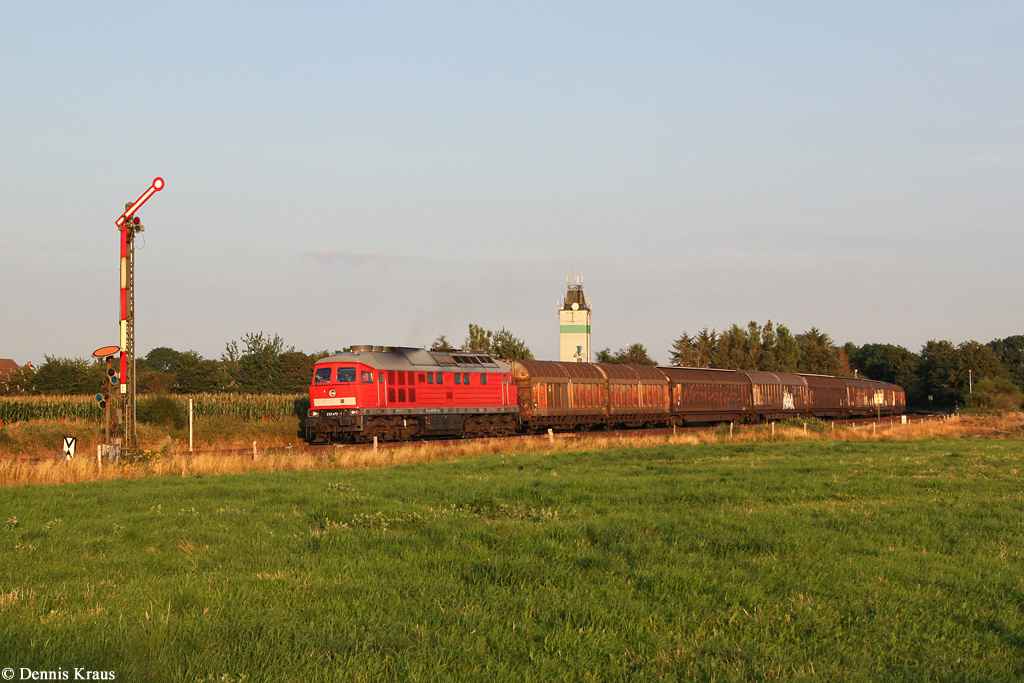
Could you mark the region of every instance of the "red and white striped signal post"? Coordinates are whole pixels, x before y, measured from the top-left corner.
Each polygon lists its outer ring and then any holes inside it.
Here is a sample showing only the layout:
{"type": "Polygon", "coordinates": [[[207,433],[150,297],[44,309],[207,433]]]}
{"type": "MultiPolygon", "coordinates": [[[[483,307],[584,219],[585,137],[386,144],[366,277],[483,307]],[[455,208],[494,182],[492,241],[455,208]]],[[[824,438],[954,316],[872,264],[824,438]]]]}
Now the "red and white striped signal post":
{"type": "Polygon", "coordinates": [[[126,204],[126,209],[115,222],[121,233],[120,254],[120,363],[118,376],[122,399],[121,415],[117,421],[122,435],[121,448],[129,453],[137,452],[134,316],[134,237],[145,228],[135,213],[153,194],[164,188],[163,178],[157,177],[142,195],[134,202],[126,204]]]}

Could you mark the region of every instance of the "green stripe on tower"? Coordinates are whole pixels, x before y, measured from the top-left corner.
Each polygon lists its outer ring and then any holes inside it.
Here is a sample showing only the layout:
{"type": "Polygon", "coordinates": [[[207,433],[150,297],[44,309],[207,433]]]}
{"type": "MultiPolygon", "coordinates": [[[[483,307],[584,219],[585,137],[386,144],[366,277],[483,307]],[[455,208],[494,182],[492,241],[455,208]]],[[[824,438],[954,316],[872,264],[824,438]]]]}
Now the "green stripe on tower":
{"type": "Polygon", "coordinates": [[[560,333],[590,333],[590,325],[566,325],[564,324],[560,326],[560,333]]]}

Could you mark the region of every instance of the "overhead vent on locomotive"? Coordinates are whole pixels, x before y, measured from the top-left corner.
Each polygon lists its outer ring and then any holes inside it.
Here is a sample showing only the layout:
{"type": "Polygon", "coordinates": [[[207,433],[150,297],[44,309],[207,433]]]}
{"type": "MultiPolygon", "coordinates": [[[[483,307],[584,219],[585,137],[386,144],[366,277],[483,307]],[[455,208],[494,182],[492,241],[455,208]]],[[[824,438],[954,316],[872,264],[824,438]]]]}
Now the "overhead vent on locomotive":
{"type": "Polygon", "coordinates": [[[433,355],[435,359],[439,364],[446,365],[456,365],[456,361],[453,359],[452,355],[445,353],[434,353],[433,355]]]}

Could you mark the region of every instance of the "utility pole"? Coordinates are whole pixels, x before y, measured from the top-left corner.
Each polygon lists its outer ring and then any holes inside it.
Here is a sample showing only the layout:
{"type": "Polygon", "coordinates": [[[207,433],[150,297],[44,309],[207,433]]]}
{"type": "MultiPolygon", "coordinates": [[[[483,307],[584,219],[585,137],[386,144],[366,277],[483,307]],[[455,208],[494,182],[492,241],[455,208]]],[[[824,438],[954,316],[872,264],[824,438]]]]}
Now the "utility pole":
{"type": "Polygon", "coordinates": [[[137,451],[135,346],[134,321],[135,317],[134,302],[134,242],[136,234],[144,231],[145,227],[135,213],[154,193],[164,189],[163,178],[157,177],[146,191],[134,202],[127,203],[124,211],[115,222],[121,233],[120,247],[120,358],[118,378],[122,400],[118,422],[120,428],[122,449],[132,455],[137,451]]]}

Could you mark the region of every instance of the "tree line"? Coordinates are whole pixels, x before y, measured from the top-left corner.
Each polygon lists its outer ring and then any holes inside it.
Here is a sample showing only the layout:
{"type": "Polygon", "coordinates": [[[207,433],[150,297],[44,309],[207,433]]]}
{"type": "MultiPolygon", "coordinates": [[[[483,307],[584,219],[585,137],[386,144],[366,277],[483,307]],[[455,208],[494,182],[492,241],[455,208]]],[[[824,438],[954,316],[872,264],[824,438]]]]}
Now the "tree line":
{"type": "MultiPolygon", "coordinates": [[[[468,334],[462,346],[462,350],[482,352],[504,360],[534,360],[534,355],[523,340],[516,337],[509,331],[504,328],[496,332],[484,328],[470,322],[468,326],[468,334]]],[[[443,334],[437,337],[431,345],[431,350],[455,350],[443,334]]]]}
{"type": "MultiPolygon", "coordinates": [[[[973,340],[957,344],[944,340],[929,340],[918,353],[893,344],[839,345],[815,327],[795,335],[783,324],[751,322],[744,326],[734,325],[722,331],[705,328],[693,335],[684,332],[669,348],[671,366],[855,376],[894,383],[906,388],[908,404],[915,407],[951,408],[955,406],[1018,409],[1024,399],[1024,334],[982,343],[973,340]]],[[[308,354],[286,345],[280,336],[257,332],[228,343],[220,359],[205,359],[197,352],[158,347],[136,360],[137,388],[142,393],[306,393],[316,360],[332,354],[327,351],[308,354]]],[[[94,394],[105,384],[105,365],[100,361],[45,356],[45,362],[37,367],[27,365],[11,373],[0,392],[9,395],[34,394],[94,394]]],[[[461,348],[483,352],[506,360],[535,358],[526,343],[505,328],[493,332],[471,322],[461,348]]],[[[596,353],[596,362],[657,365],[642,343],[632,343],[614,352],[607,348],[596,353]]],[[[439,335],[429,347],[434,350],[454,349],[445,335],[439,335]]]]}
{"type": "MultiPolygon", "coordinates": [[[[307,392],[315,361],[330,354],[326,351],[308,354],[286,346],[280,336],[260,332],[243,335],[240,341],[230,341],[220,359],[206,359],[194,351],[178,351],[168,347],[156,347],[144,356],[136,358],[136,388],[141,393],[302,393],[307,392]]],[[[25,366],[10,374],[4,393],[8,395],[31,394],[95,394],[104,386],[106,367],[104,361],[47,356],[39,367],[25,366]]]]}
{"type": "MultiPolygon", "coordinates": [[[[167,347],[158,347],[136,360],[136,386],[139,393],[175,394],[218,393],[228,392],[252,394],[286,393],[304,393],[308,391],[316,360],[332,354],[326,350],[310,354],[286,346],[280,336],[259,332],[244,334],[241,339],[228,342],[220,359],[206,359],[193,350],[180,351],[167,347]]],[[[27,364],[10,374],[5,385],[0,383],[0,394],[9,395],[41,394],[96,394],[106,384],[105,363],[99,360],[75,359],[44,355],[44,363],[36,367],[27,364]]],[[[503,359],[533,359],[533,354],[523,341],[504,328],[494,333],[471,323],[464,349],[482,351],[503,359]]],[[[452,349],[443,334],[432,345],[432,349],[452,349]]]]}
{"type": "Polygon", "coordinates": [[[828,335],[813,327],[805,333],[795,335],[784,325],[774,325],[770,320],[763,326],[753,321],[744,326],[734,325],[720,332],[705,328],[693,336],[685,333],[675,340],[670,350],[670,365],[775,372],[794,372],[843,376],[852,374],[849,359],[844,348],[836,346],[828,335]]]}
{"type": "Polygon", "coordinates": [[[930,340],[918,354],[898,345],[876,343],[859,346],[849,342],[840,347],[826,334],[813,327],[805,333],[793,335],[785,325],[775,325],[770,321],[764,325],[752,321],[744,327],[736,325],[720,332],[706,328],[693,335],[684,332],[669,349],[671,365],[678,366],[864,377],[898,384],[907,391],[908,404],[914,407],[951,408],[957,406],[984,408],[1018,409],[1024,399],[1024,334],[984,343],[969,341],[956,345],[949,341],[930,340]]]}

